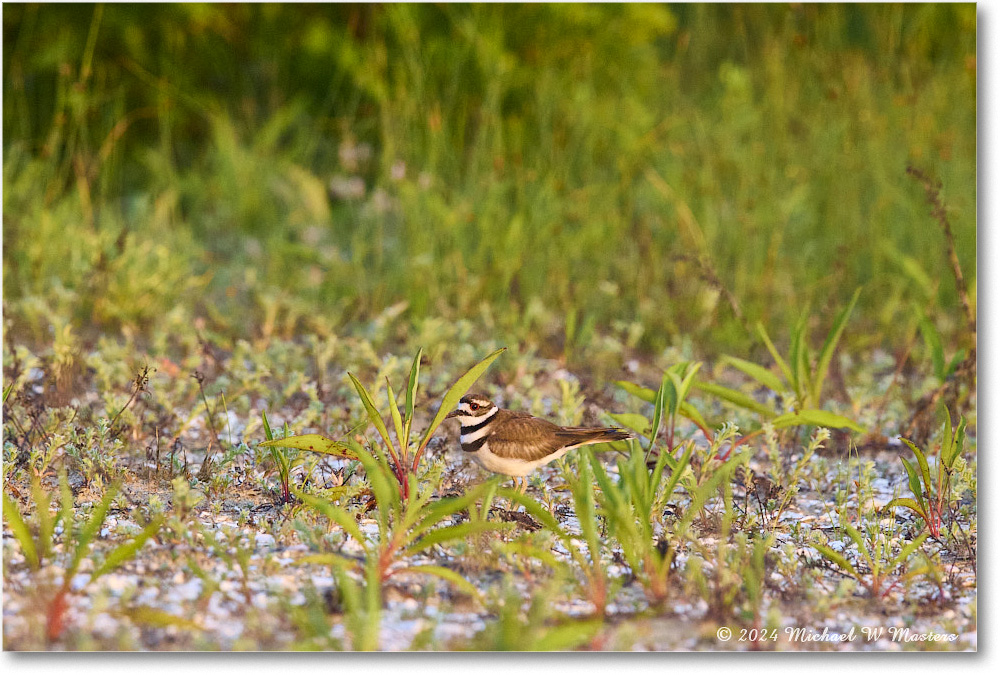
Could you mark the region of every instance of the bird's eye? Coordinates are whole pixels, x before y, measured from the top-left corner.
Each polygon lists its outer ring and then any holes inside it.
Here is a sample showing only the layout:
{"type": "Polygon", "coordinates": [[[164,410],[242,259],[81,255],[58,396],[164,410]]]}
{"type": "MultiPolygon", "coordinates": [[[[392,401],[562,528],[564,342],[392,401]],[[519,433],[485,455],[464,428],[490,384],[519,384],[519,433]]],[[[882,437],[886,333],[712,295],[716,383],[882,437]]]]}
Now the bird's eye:
{"type": "Polygon", "coordinates": [[[471,402],[469,405],[470,409],[474,411],[477,410],[481,407],[480,404],[479,404],[475,402],[471,402]]]}

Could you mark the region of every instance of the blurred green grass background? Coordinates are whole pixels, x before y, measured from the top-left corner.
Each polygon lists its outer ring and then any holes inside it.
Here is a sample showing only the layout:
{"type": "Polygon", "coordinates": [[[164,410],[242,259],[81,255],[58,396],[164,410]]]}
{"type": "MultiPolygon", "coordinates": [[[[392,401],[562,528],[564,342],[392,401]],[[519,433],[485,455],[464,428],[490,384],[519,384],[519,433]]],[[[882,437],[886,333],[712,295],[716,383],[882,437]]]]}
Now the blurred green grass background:
{"type": "Polygon", "coordinates": [[[473,319],[501,334],[570,350],[601,335],[615,335],[638,349],[657,350],[686,338],[708,355],[752,343],[704,264],[733,295],[749,322],[761,320],[779,335],[809,306],[822,325],[863,285],[847,341],[897,347],[918,306],[930,313],[947,336],[961,328],[941,231],[906,166],[911,163],[940,178],[967,279],[976,286],[976,10],[973,4],[809,5],[3,5],[3,300],[7,334],[43,344],[60,332],[146,336],[192,329],[232,338],[352,332],[359,323],[405,307],[406,318],[473,319]]]}

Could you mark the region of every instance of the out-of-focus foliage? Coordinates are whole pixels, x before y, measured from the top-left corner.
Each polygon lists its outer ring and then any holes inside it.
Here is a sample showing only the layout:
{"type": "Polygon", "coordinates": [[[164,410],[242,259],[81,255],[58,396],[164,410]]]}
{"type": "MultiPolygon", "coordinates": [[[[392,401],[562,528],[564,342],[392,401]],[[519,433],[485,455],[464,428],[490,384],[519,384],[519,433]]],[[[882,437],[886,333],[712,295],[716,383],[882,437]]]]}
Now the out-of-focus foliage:
{"type": "MultiPolygon", "coordinates": [[[[586,341],[596,333],[628,334],[630,344],[654,349],[690,334],[709,352],[751,342],[705,270],[706,260],[740,303],[748,321],[790,325],[799,307],[840,308],[863,283],[856,317],[876,343],[900,339],[889,329],[927,297],[907,270],[945,270],[940,233],[905,166],[913,162],[942,180],[966,276],[975,283],[976,21],[975,5],[272,5],[5,5],[3,9],[4,305],[14,331],[41,341],[68,319],[84,330],[169,331],[201,318],[205,328],[235,337],[293,333],[304,328],[332,332],[405,301],[413,316],[483,317],[483,323],[524,339],[586,341]]],[[[943,276],[928,308],[955,306],[955,288],[943,276]]]]}

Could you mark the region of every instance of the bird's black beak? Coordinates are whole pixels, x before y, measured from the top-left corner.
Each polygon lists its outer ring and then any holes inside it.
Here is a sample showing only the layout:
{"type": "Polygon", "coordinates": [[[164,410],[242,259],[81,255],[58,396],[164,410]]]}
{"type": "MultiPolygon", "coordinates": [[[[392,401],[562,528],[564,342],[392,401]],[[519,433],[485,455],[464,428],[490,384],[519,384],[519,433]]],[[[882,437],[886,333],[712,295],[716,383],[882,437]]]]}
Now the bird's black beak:
{"type": "Polygon", "coordinates": [[[449,419],[457,417],[460,413],[457,409],[446,415],[445,419],[449,419]]]}

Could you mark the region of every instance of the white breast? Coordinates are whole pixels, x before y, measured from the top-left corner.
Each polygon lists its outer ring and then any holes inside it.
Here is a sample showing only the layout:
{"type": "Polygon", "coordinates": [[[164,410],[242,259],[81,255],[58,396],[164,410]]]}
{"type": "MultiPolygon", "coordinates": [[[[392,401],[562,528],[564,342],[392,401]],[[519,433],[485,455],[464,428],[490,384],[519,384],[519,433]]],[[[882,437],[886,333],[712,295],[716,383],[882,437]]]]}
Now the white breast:
{"type": "MultiPolygon", "coordinates": [[[[488,441],[477,452],[470,453],[479,464],[488,470],[510,476],[526,476],[537,468],[562,456],[571,448],[564,448],[539,460],[531,461],[498,457],[490,451],[488,441]]],[[[462,442],[466,442],[464,436],[462,442]]]]}

